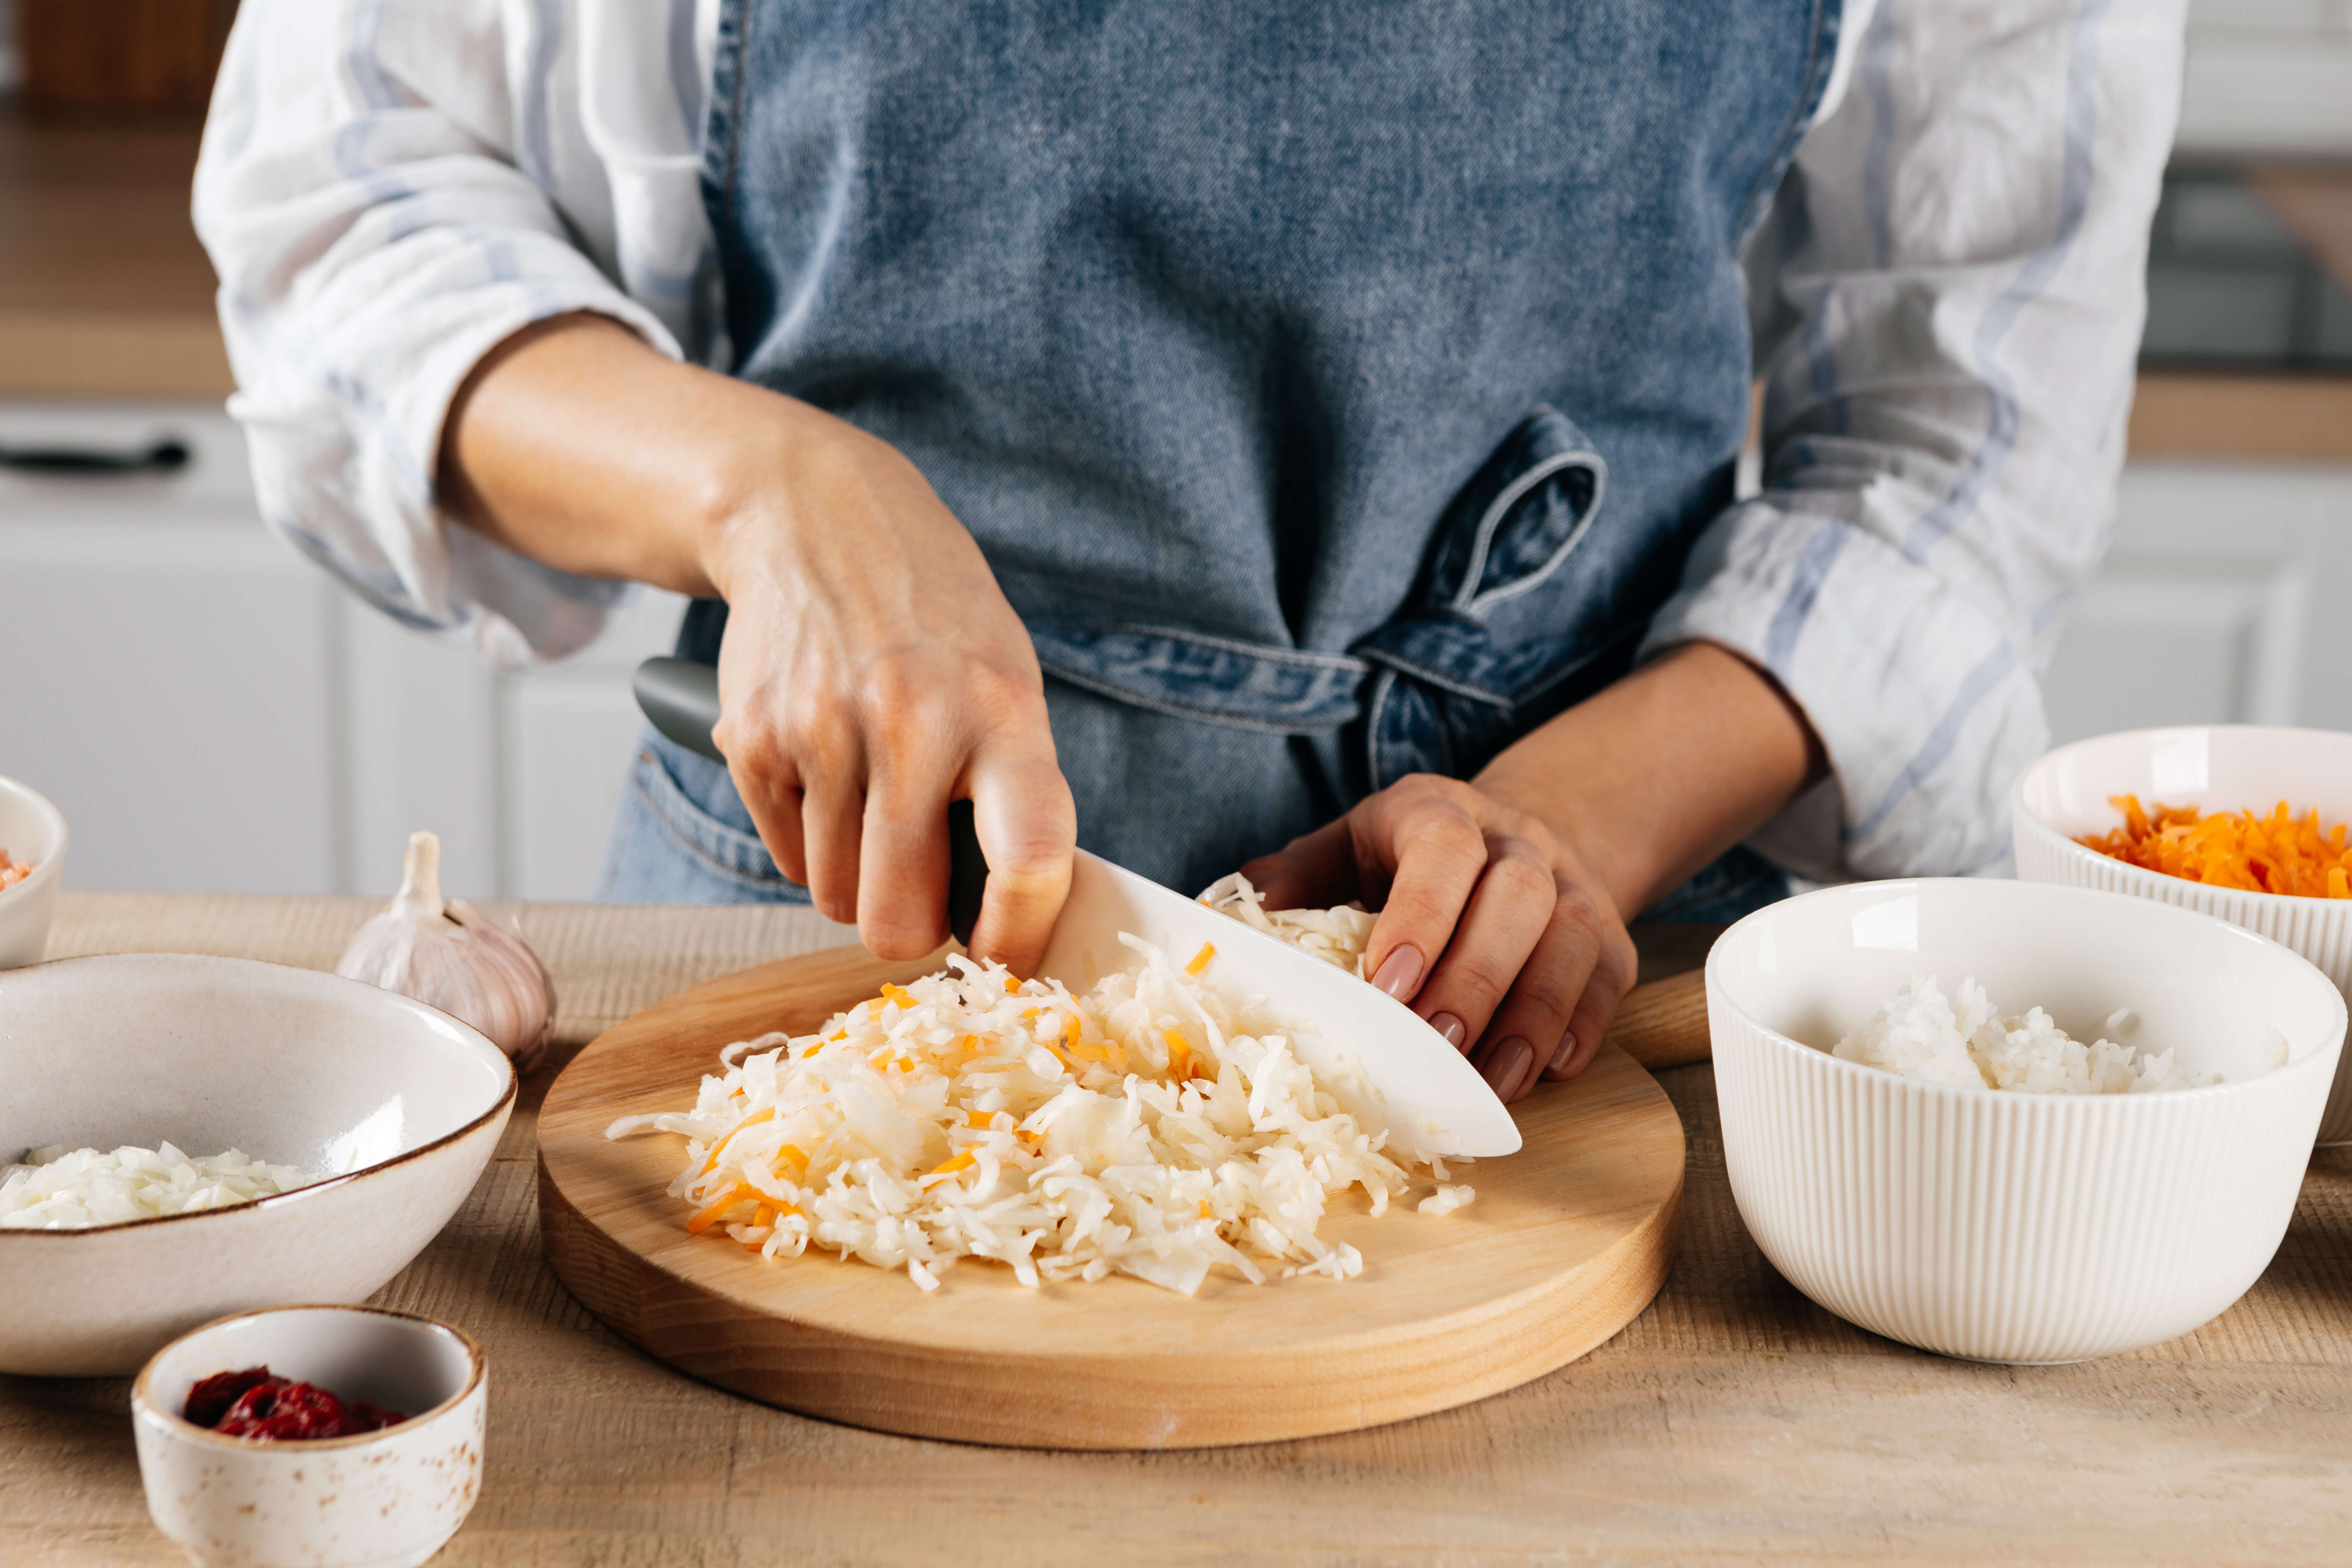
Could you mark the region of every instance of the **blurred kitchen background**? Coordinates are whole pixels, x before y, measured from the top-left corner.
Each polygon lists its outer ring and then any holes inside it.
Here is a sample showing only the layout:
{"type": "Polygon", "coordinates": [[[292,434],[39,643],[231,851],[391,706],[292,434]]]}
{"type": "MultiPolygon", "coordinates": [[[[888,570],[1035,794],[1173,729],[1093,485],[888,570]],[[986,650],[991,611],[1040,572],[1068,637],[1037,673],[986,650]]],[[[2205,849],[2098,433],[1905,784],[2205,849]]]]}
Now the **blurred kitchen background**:
{"type": "MultiPolygon", "coordinates": [[[[412,827],[438,830],[452,892],[477,897],[585,898],[592,889],[637,725],[627,672],[671,640],[679,601],[650,593],[594,648],[559,668],[513,677],[393,625],[268,535],[256,518],[242,441],[220,406],[232,384],[213,313],[213,277],[187,221],[188,187],[210,70],[235,0],[0,0],[0,769],[49,794],[73,826],[70,884],[85,889],[385,891],[412,827]]],[[[2151,248],[2150,310],[2115,545],[2103,575],[2079,601],[2047,688],[2056,740],[2157,722],[2240,720],[2352,729],[2352,599],[2329,605],[2352,582],[2352,0],[2192,0],[2183,124],[2151,248]]]]}

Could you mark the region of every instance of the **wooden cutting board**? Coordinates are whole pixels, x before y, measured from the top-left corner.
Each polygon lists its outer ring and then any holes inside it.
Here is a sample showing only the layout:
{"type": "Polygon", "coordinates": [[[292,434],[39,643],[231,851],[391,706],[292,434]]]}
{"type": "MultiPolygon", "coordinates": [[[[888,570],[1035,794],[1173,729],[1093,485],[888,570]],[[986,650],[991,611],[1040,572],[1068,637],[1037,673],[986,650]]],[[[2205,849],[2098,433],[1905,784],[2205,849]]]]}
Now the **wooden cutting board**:
{"type": "Polygon", "coordinates": [[[765,1402],[830,1419],[908,1435],[1039,1447],[1150,1448],[1258,1442],[1355,1429],[1444,1409],[1516,1386],[1576,1360],[1641,1312],[1664,1281],[1677,1236],[1685,1150],[1678,1118],[1654,1079],[1613,1044],[1573,1083],[1541,1086],[1516,1110],[1525,1149],[1456,1174],[1477,1190],[1473,1205],[1443,1218],[1411,1212],[1426,1185],[1377,1220],[1357,1193],[1336,1199],[1318,1234],[1359,1247],[1366,1265],[1356,1279],[1293,1279],[1257,1286],[1213,1275],[1192,1300],[1125,1277],[1024,1289],[999,1265],[958,1263],[928,1295],[904,1275],[821,1254],[767,1263],[721,1237],[685,1234],[686,1205],[664,1194],[683,1162],[684,1140],[665,1133],[606,1140],[615,1116],[688,1106],[722,1046],[773,1029],[805,1034],[847,1005],[937,967],[931,961],[893,964],[843,948],[748,970],[675,995],[598,1037],[551,1086],[539,1127],[541,1228],[549,1262],[578,1299],[625,1339],[693,1376],[765,1402]]]}

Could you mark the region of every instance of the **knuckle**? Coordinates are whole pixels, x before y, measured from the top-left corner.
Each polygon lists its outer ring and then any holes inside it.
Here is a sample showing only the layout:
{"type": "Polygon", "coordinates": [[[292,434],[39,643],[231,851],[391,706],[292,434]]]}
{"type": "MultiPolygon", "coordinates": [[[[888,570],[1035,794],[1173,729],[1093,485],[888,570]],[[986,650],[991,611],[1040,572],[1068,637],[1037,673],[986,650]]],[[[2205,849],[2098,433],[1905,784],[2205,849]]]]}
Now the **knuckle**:
{"type": "Polygon", "coordinates": [[[1475,953],[1457,955],[1450,963],[1455,984],[1487,1001],[1501,996],[1511,985],[1516,976],[1489,957],[1475,953]]]}
{"type": "Polygon", "coordinates": [[[1474,859],[1483,864],[1487,856],[1487,843],[1477,824],[1465,813],[1442,804],[1434,809],[1422,813],[1405,826],[1404,841],[1453,860],[1474,859]]]}
{"type": "Polygon", "coordinates": [[[963,674],[966,703],[975,728],[984,734],[1006,729],[1037,729],[1046,724],[1045,700],[1041,682],[1028,678],[1024,673],[1009,671],[983,659],[968,662],[963,674]]]}
{"type": "Polygon", "coordinates": [[[1565,972],[1559,966],[1538,963],[1523,971],[1517,988],[1517,1000],[1547,1020],[1564,1023],[1580,1000],[1580,994],[1570,990],[1566,983],[1565,972]]]}
{"type": "Polygon", "coordinates": [[[1584,946],[1604,952],[1610,945],[1607,939],[1611,923],[1588,889],[1575,883],[1557,884],[1553,920],[1584,946]]]}
{"type": "Polygon", "coordinates": [[[1504,854],[1490,862],[1485,879],[1494,886],[1495,891],[1513,902],[1549,910],[1557,904],[1560,892],[1550,868],[1532,854],[1523,852],[1504,854]]]}

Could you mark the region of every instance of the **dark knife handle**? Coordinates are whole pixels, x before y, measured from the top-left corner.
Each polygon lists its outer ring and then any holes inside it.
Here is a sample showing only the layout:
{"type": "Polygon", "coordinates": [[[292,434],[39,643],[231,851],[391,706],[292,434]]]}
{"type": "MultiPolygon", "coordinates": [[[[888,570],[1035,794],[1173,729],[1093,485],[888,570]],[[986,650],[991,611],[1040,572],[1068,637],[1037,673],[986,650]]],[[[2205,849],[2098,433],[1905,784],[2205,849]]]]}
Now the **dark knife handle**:
{"type": "MultiPolygon", "coordinates": [[[[655,658],[645,660],[635,671],[631,684],[638,705],[657,731],[675,743],[724,765],[726,760],[711,736],[720,713],[716,668],[710,666],[672,658],[655,658]]],[[[950,860],[948,899],[950,926],[957,940],[968,946],[981,910],[988,868],[977,837],[971,801],[955,800],[948,807],[950,860]]]]}

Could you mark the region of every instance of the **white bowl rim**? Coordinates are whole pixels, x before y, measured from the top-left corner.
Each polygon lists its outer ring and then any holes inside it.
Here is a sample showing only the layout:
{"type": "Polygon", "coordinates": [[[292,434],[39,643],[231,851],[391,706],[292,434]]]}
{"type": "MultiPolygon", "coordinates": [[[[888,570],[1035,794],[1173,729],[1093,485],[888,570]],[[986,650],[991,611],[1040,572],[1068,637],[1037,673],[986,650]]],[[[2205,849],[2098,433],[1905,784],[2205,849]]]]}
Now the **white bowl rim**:
{"type": "MultiPolygon", "coordinates": [[[[2186,1089],[2134,1093],[2072,1094],[1941,1084],[1836,1057],[1832,1050],[1808,1045],[1767,1026],[1737,1002],[1717,975],[1717,955],[1739,928],[1799,900],[1850,893],[1858,887],[1892,891],[1938,884],[2032,888],[2034,897],[2052,896],[2094,901],[2121,900],[2136,909],[2164,911],[2157,917],[2203,923],[2234,939],[2273,949],[2305,967],[2333,998],[2336,1014],[2352,1026],[2341,990],[2306,958],[2274,940],[2200,910],[2104,889],[2000,879],[1912,878],[1834,885],[1798,894],[1755,910],[1726,930],[1710,948],[1704,972],[1710,998],[1718,998],[1755,1032],[1783,1050],[1801,1053],[1836,1072],[1869,1075],[1872,1081],[1892,1082],[1906,1091],[1964,1098],[1972,1104],[2046,1103],[2084,1108],[2068,1114],[2138,1114],[2127,1111],[2098,1111],[2090,1108],[2134,1102],[2170,1102],[2184,1097],[2214,1098],[2246,1092],[2296,1073],[2312,1073],[2327,1053],[2318,1050],[2252,1077],[2186,1089]]],[[[2338,1055],[2352,1043],[2340,1029],[2338,1055]]],[[[2331,1081],[2336,1066],[2331,1059],[2326,1071],[2331,1081]]]]}
{"type": "Polygon", "coordinates": [[[375,996],[456,1025],[505,1066],[505,1088],[481,1113],[440,1137],[391,1157],[285,1192],[220,1207],[135,1218],[104,1225],[58,1228],[0,1227],[0,1247],[37,1237],[64,1241],[118,1234],[138,1227],[231,1215],[292,1204],[309,1195],[344,1186],[439,1150],[468,1136],[511,1107],[519,1093],[519,1078],[509,1058],[477,1029],[444,1011],[400,994],[325,972],[263,961],[206,954],[136,952],[99,954],[53,961],[13,972],[20,975],[85,964],[103,964],[129,959],[178,963],[202,966],[228,965],[285,972],[360,988],[375,996]]]}
{"type": "Polygon", "coordinates": [[[186,1420],[184,1415],[158,1405],[147,1395],[151,1375],[163,1356],[190,1339],[230,1324],[294,1310],[376,1316],[404,1321],[455,1338],[467,1356],[467,1374],[459,1391],[427,1410],[412,1415],[400,1423],[371,1432],[330,1438],[309,1438],[283,1445],[268,1444],[269,1450],[299,1453],[361,1447],[380,1439],[389,1439],[436,1418],[463,1403],[482,1384],[487,1361],[480,1343],[463,1329],[423,1314],[360,1303],[290,1303],[232,1313],[191,1329],[173,1339],[151,1355],[132,1380],[131,1397],[134,1410],[161,1418],[177,1434],[249,1453],[262,1450],[253,1439],[223,1435],[186,1420]]]}
{"type": "Polygon", "coordinates": [[[2026,784],[2056,759],[2077,749],[2106,742],[2189,733],[2234,733],[2299,737],[2318,737],[2352,742],[2352,733],[2304,727],[2244,724],[2158,726],[2087,737],[2048,751],[2021,774],[2012,791],[2013,813],[2063,845],[2073,857],[2112,865],[2138,885],[2150,887],[2177,886],[2210,889],[2216,893],[2260,900],[2262,904],[2286,906],[2326,906],[2337,903],[2352,909],[2352,901],[2314,896],[2273,893],[2260,889],[2231,888],[2156,871],[2093,849],[2052,825],[2026,804],[2026,784]]]}
{"type": "Polygon", "coordinates": [[[0,891],[0,908],[32,898],[39,889],[58,880],[68,847],[69,832],[64,814],[52,801],[19,780],[0,774],[0,795],[16,795],[47,820],[55,841],[54,847],[38,861],[29,876],[0,891]]]}

